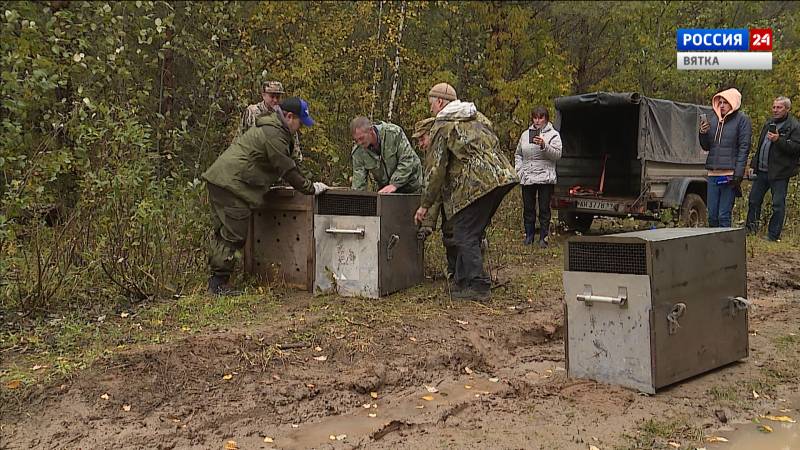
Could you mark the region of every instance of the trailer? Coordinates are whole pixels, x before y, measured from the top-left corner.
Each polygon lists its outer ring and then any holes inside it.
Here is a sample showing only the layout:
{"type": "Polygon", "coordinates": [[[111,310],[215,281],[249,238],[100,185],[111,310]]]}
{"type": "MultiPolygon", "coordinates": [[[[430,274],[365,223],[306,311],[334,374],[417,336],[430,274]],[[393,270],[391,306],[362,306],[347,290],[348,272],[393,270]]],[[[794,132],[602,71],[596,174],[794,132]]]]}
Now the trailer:
{"type": "Polygon", "coordinates": [[[689,227],[705,226],[707,222],[705,153],[700,146],[698,135],[700,113],[713,114],[711,107],[644,97],[637,93],[618,93],[598,92],[589,94],[561,97],[555,100],[556,115],[555,126],[560,132],[563,144],[562,156],[557,165],[558,181],[550,205],[558,211],[560,219],[568,228],[587,231],[596,217],[633,217],[639,219],[656,219],[664,209],[677,209],[681,225],[689,227]]]}

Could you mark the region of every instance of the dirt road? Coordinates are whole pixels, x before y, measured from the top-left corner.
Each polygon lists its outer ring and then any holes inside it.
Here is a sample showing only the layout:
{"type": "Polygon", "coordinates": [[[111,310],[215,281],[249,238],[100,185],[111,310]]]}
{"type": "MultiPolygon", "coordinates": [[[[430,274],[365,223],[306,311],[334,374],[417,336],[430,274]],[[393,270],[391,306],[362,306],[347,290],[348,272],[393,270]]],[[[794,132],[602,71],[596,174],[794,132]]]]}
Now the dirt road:
{"type": "MultiPolygon", "coordinates": [[[[3,398],[1,448],[145,448],[174,449],[241,448],[384,448],[388,449],[453,448],[548,449],[677,448],[716,447],[704,440],[737,428],[755,428],[752,419],[771,414],[800,418],[798,343],[800,339],[800,253],[790,247],[750,247],[748,291],[757,307],[751,314],[751,355],[748,359],[646,396],[622,388],[567,378],[564,368],[562,290],[560,284],[561,251],[523,248],[513,235],[502,259],[494,257],[501,285],[489,304],[450,302],[442,280],[431,280],[425,285],[379,301],[310,296],[296,292],[272,296],[276,307],[244,324],[194,330],[164,344],[138,345],[112,354],[62,380],[31,387],[3,398]]],[[[7,351],[6,368],[16,356],[7,351]]]]}

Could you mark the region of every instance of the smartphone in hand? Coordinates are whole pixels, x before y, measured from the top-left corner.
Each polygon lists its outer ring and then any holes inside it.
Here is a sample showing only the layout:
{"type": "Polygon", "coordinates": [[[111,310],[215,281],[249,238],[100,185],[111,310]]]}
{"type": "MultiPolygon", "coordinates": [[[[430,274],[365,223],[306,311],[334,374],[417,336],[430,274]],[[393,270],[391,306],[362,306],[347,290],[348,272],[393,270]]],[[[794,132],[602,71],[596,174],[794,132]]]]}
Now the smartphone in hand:
{"type": "Polygon", "coordinates": [[[777,125],[774,123],[770,123],[768,126],[768,130],[770,133],[777,134],[777,125]]]}
{"type": "Polygon", "coordinates": [[[529,144],[533,144],[534,142],[534,138],[540,135],[541,131],[540,129],[533,129],[529,131],[529,144]]]}

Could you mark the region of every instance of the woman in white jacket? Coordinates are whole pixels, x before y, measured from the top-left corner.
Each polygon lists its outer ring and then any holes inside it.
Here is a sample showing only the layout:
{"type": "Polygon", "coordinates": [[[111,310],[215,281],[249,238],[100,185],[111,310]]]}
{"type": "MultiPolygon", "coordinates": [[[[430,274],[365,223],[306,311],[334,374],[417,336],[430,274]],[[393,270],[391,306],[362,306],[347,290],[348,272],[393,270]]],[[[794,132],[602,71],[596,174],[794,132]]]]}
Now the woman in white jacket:
{"type": "Polygon", "coordinates": [[[515,153],[515,169],[519,176],[523,199],[523,219],[525,230],[525,245],[531,245],[534,239],[536,212],[536,204],[538,199],[538,219],[540,227],[539,246],[546,247],[551,216],[550,201],[557,180],[556,173],[556,161],[561,158],[562,146],[560,134],[555,130],[549,120],[549,114],[546,108],[539,106],[534,109],[531,115],[531,126],[521,134],[515,153]]]}

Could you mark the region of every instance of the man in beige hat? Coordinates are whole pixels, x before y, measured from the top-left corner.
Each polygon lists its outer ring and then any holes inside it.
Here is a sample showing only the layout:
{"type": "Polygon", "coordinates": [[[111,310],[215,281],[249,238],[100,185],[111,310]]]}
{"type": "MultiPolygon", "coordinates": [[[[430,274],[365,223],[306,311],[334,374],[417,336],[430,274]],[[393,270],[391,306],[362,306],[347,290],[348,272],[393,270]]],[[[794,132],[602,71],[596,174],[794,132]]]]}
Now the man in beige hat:
{"type": "MultiPolygon", "coordinates": [[[[256,125],[256,119],[260,116],[280,109],[280,104],[285,94],[284,88],[281,82],[277,81],[267,81],[262,84],[262,102],[249,105],[245,110],[242,116],[236,138],[242,135],[250,128],[256,125]]],[[[296,132],[294,135],[294,145],[291,151],[290,156],[298,163],[302,162],[303,157],[300,148],[299,137],[296,132]]]]}
{"type": "Polygon", "coordinates": [[[490,295],[491,280],[484,270],[481,248],[481,238],[504,197],[519,181],[513,166],[501,151],[499,140],[489,125],[480,120],[475,104],[458,100],[455,89],[447,83],[439,83],[428,92],[428,99],[432,113],[436,118],[430,133],[432,137],[430,148],[432,163],[426,170],[426,183],[420,207],[415,214],[415,223],[422,224],[431,206],[441,201],[444,213],[453,226],[453,242],[458,252],[455,268],[453,297],[464,299],[487,299],[490,295]]]}

